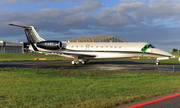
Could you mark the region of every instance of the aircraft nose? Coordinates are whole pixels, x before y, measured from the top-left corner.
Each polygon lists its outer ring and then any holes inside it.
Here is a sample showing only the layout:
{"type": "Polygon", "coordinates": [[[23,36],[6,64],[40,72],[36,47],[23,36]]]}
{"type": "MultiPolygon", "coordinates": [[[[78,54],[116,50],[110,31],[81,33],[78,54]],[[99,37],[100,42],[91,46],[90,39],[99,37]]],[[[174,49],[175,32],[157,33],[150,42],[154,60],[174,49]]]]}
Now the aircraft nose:
{"type": "Polygon", "coordinates": [[[169,57],[173,57],[173,55],[169,53],[167,54],[169,57]]]}
{"type": "Polygon", "coordinates": [[[170,53],[160,49],[155,48],[153,49],[154,53],[156,53],[165,57],[170,57],[174,56],[170,53]]]}
{"type": "Polygon", "coordinates": [[[171,53],[161,50],[161,52],[164,56],[173,57],[173,55],[171,53]]]}

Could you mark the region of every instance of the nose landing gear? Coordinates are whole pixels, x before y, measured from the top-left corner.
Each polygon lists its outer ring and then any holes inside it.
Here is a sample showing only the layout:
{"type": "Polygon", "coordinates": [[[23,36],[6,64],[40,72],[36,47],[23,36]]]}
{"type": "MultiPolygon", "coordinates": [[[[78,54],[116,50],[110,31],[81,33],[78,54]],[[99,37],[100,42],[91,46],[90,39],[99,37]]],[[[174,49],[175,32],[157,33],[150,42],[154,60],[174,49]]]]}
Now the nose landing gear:
{"type": "Polygon", "coordinates": [[[159,61],[162,60],[169,60],[169,57],[159,57],[161,58],[157,58],[156,65],[160,65],[159,61]]]}
{"type": "Polygon", "coordinates": [[[158,62],[156,62],[156,65],[160,65],[160,63],[158,62]]]}

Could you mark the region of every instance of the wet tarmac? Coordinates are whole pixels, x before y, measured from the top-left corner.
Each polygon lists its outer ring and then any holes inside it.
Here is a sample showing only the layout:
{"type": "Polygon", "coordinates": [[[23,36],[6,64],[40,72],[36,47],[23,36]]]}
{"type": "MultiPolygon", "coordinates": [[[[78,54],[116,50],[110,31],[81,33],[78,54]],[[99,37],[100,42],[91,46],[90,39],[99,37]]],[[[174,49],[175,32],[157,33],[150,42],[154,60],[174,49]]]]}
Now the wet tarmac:
{"type": "Polygon", "coordinates": [[[72,65],[71,62],[72,61],[32,61],[14,62],[0,62],[0,68],[6,67],[10,67],[27,68],[56,68],[73,69],[83,69],[100,70],[180,70],[180,64],[178,63],[162,63],[159,65],[155,65],[155,63],[148,63],[134,62],[134,60],[91,60],[88,64],[84,64],[84,65],[80,63],[76,65],[72,65]]]}
{"type": "Polygon", "coordinates": [[[176,92],[160,96],[155,97],[148,99],[143,100],[138,102],[135,102],[128,104],[115,107],[113,108],[180,108],[180,104],[179,99],[180,101],[180,92],[178,92],[180,91],[176,92]]]}

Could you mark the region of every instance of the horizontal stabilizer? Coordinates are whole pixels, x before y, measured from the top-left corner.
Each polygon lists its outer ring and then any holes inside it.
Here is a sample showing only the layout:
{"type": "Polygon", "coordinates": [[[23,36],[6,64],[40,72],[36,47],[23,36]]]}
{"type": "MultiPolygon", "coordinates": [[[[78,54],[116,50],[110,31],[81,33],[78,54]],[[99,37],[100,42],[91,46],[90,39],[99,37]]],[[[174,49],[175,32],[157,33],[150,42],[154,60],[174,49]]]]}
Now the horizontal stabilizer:
{"type": "Polygon", "coordinates": [[[45,41],[45,39],[41,38],[38,34],[34,27],[32,26],[25,26],[13,24],[8,24],[11,26],[20,27],[24,29],[28,42],[28,43],[32,44],[33,50],[34,48],[35,51],[39,51],[38,50],[35,45],[33,45],[33,44],[38,42],[45,41]]]}
{"type": "MultiPolygon", "coordinates": [[[[31,29],[33,27],[31,26],[24,26],[12,24],[8,24],[11,26],[14,26],[23,28],[24,29],[29,29],[27,28],[31,29]]],[[[36,27],[35,29],[37,29],[36,27]]]]}

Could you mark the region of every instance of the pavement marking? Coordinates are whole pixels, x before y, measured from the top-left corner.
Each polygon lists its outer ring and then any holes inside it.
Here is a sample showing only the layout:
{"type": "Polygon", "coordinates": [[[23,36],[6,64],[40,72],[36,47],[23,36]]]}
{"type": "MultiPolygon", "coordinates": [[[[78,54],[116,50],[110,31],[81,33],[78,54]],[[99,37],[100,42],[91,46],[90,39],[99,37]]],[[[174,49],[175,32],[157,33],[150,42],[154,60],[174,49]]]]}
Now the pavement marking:
{"type": "Polygon", "coordinates": [[[178,96],[180,96],[180,93],[176,93],[178,94],[175,94],[168,96],[156,99],[145,102],[133,105],[126,107],[123,108],[135,108],[149,104],[153,103],[167,99],[178,96]]]}

